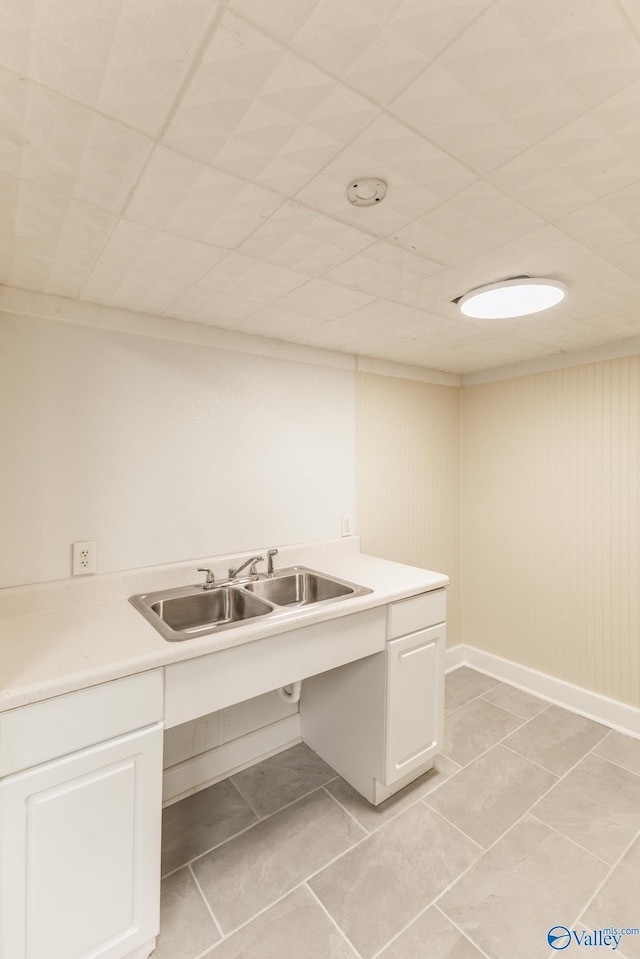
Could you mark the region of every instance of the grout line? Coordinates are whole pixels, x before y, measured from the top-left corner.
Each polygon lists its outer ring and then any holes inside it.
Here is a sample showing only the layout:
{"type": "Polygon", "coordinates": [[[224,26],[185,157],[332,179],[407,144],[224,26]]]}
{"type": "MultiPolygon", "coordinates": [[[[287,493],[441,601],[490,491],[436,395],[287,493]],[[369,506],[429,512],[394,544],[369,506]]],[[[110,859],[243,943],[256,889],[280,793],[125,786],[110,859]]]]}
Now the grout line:
{"type": "Polygon", "coordinates": [[[234,780],[233,774],[229,779],[236,790],[240,796],[247,804],[256,817],[259,822],[268,817],[262,817],[255,808],[248,797],[244,793],[238,785],[234,780]]]}
{"type": "Polygon", "coordinates": [[[597,860],[606,867],[607,871],[611,868],[610,863],[608,863],[595,853],[585,847],[577,841],[561,832],[559,829],[542,819],[530,809],[528,815],[539,823],[549,829],[564,840],[569,842],[580,850],[586,853],[597,860]]]}
{"type": "Polygon", "coordinates": [[[620,855],[610,867],[607,873],[600,884],[593,893],[579,913],[574,924],[578,922],[582,922],[582,917],[592,904],[612,876],[614,872],[631,849],[640,838],[640,829],[639,829],[620,855]]]}
{"type": "Polygon", "coordinates": [[[190,866],[195,862],[217,849],[242,835],[258,825],[261,820],[247,826],[204,851],[198,854],[178,867],[163,875],[162,878],[167,878],[186,866],[190,866]]]}
{"type": "Polygon", "coordinates": [[[322,788],[325,792],[339,807],[357,826],[364,830],[367,835],[371,835],[373,831],[364,826],[349,809],[338,800],[339,799],[323,786],[322,788]]]}
{"type": "MultiPolygon", "coordinates": [[[[425,796],[421,801],[430,811],[441,819],[463,836],[466,839],[477,847],[480,852],[480,856],[474,862],[478,861],[490,847],[485,847],[461,828],[461,826],[453,822],[445,815],[430,804],[425,796]]],[[[435,898],[439,898],[440,894],[439,895],[435,898]]]]}
{"type": "Polygon", "coordinates": [[[554,776],[557,784],[564,775],[565,774],[559,774],[541,764],[508,745],[503,740],[500,744],[505,749],[522,759],[523,759],[540,769],[546,773],[554,776]]]}
{"type": "Polygon", "coordinates": [[[352,948],[357,957],[362,957],[362,955],[356,948],[352,941],[351,941],[335,919],[325,906],[321,900],[305,880],[304,886],[308,891],[347,944],[352,948]]]}
{"type": "Polygon", "coordinates": [[[212,909],[195,874],[195,872],[189,864],[188,869],[204,902],[209,913],[222,939],[226,936],[212,909]]]}
{"type": "Polygon", "coordinates": [[[463,936],[465,940],[471,944],[475,949],[488,959],[495,959],[495,957],[491,956],[460,927],[451,917],[446,915],[438,905],[434,904],[433,908],[437,910],[445,919],[448,922],[463,936]]]}
{"type": "MultiPolygon", "coordinates": [[[[169,872],[162,875],[162,879],[165,879],[186,866],[190,866],[194,863],[210,853],[229,843],[262,823],[267,821],[282,811],[294,805],[301,800],[324,788],[324,783],[300,797],[281,807],[263,818],[258,817],[257,821],[252,823],[230,836],[229,836],[188,860],[169,872]]],[[[235,783],[232,783],[244,800],[250,805],[235,783]]],[[[337,776],[326,782],[331,782],[340,777],[337,776]]],[[[251,809],[257,817],[255,810],[250,806],[251,809]]]]}

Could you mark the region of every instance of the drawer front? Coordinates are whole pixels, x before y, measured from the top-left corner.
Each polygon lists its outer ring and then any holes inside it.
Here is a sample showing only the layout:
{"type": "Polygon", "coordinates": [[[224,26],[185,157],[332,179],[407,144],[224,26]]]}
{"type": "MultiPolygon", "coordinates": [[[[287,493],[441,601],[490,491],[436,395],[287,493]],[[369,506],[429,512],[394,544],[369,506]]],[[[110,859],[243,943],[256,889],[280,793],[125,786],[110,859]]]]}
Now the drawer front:
{"type": "Polygon", "coordinates": [[[0,777],[19,771],[113,738],[162,720],[163,698],[161,668],[57,697],[0,714],[0,777]]]}
{"type": "Polygon", "coordinates": [[[441,588],[390,604],[388,616],[388,638],[393,639],[444,622],[446,618],[446,588],[441,588]]]}

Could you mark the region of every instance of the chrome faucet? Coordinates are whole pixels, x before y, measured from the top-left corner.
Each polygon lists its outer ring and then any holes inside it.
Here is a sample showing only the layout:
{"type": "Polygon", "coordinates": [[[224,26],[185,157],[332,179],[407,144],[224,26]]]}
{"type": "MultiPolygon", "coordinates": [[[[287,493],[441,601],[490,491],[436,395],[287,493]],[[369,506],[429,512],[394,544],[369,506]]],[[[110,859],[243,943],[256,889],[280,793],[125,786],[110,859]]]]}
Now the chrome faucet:
{"type": "Polygon", "coordinates": [[[264,560],[264,556],[253,556],[247,560],[237,568],[229,568],[229,579],[236,579],[240,573],[248,567],[249,567],[249,576],[256,577],[258,576],[256,565],[259,562],[264,560]]]}
{"type": "Polygon", "coordinates": [[[213,571],[209,568],[198,568],[198,572],[206,572],[207,574],[205,582],[202,588],[205,590],[210,590],[214,588],[215,584],[215,577],[213,571]]]}

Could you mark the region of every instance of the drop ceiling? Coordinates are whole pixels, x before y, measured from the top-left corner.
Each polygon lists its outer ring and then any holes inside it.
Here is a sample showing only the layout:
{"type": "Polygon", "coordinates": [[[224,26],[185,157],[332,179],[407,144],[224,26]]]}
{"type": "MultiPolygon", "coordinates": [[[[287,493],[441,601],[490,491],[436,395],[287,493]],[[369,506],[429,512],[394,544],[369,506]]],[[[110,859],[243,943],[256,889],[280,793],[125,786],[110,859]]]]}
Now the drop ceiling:
{"type": "Polygon", "coordinates": [[[0,11],[0,281],[6,285],[335,350],[460,373],[602,346],[640,336],[640,0],[194,0],[5,0],[0,11]],[[451,301],[475,286],[520,273],[556,277],[570,288],[562,308],[524,319],[464,321],[451,301]],[[358,208],[346,201],[345,188],[361,175],[386,179],[389,193],[379,206],[358,208]]]}

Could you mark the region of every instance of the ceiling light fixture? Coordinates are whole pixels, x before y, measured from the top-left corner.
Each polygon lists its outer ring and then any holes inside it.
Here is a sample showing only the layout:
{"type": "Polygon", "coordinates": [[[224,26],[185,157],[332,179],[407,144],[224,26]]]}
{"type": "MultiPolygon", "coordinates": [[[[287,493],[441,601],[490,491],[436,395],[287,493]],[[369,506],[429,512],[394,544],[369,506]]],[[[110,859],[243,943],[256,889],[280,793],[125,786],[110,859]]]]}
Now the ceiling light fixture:
{"type": "Polygon", "coordinates": [[[559,281],[525,276],[520,276],[473,289],[454,301],[463,315],[474,318],[487,319],[513,318],[538,313],[558,305],[567,297],[567,287],[559,281]]]}

